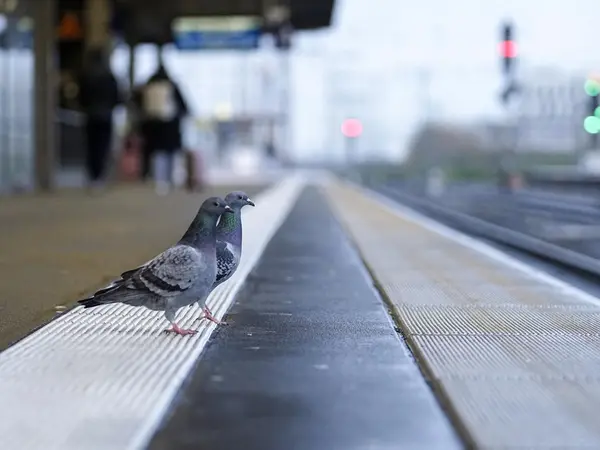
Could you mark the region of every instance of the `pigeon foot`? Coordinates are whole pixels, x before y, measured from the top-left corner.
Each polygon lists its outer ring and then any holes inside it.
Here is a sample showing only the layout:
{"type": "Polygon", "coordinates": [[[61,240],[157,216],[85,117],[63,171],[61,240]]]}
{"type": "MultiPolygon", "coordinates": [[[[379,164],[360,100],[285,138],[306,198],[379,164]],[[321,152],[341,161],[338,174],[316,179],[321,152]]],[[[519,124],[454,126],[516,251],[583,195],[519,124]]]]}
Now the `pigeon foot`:
{"type": "Polygon", "coordinates": [[[204,318],[218,325],[226,325],[226,323],[221,321],[220,321],[213,316],[211,311],[210,310],[206,305],[203,309],[203,315],[197,319],[197,321],[201,320],[204,318]]]}
{"type": "Polygon", "coordinates": [[[198,331],[197,330],[187,329],[183,329],[178,326],[175,324],[173,324],[171,329],[164,330],[168,333],[174,333],[178,335],[184,336],[185,335],[193,335],[198,333],[198,331]]]}

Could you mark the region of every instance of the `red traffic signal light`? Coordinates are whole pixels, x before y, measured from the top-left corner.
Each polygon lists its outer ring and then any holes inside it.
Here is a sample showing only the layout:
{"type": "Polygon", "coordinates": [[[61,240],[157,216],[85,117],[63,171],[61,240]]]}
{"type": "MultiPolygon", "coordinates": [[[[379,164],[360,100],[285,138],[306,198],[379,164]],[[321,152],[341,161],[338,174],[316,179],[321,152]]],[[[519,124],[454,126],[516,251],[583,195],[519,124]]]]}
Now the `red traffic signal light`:
{"type": "Polygon", "coordinates": [[[343,135],[349,138],[358,138],[362,134],[363,128],[362,123],[357,119],[350,118],[345,120],[344,120],[341,127],[341,131],[343,135]]]}
{"type": "Polygon", "coordinates": [[[504,74],[508,76],[513,72],[515,63],[517,62],[517,49],[514,34],[513,23],[507,22],[502,25],[501,32],[501,38],[499,46],[499,51],[501,58],[502,70],[504,74]]]}
{"type": "Polygon", "coordinates": [[[500,53],[503,58],[516,58],[517,54],[517,50],[515,41],[510,40],[505,40],[507,41],[502,41],[500,44],[500,53]]]}

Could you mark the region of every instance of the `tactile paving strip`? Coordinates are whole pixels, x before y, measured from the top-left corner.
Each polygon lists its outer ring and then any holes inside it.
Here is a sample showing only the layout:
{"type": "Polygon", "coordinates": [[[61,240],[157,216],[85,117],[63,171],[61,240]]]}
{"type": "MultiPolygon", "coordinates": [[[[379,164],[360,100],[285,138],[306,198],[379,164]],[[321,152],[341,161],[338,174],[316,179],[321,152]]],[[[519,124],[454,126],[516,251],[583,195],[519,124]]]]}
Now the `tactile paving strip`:
{"type": "Polygon", "coordinates": [[[563,450],[598,449],[598,430],[597,407],[600,401],[600,383],[588,383],[583,387],[577,383],[555,379],[523,380],[517,381],[485,378],[477,380],[465,379],[444,380],[444,388],[452,394],[453,405],[468,425],[472,438],[477,443],[473,447],[479,449],[518,449],[563,450]]]}
{"type": "Polygon", "coordinates": [[[600,304],[597,299],[522,264],[479,242],[434,223],[405,208],[392,206],[378,196],[351,185],[330,182],[325,189],[337,215],[353,237],[365,261],[384,294],[393,305],[400,325],[416,355],[466,430],[476,448],[537,448],[541,449],[600,448],[600,428],[596,413],[600,399],[600,304]]]}
{"type": "Polygon", "coordinates": [[[558,335],[583,335],[600,336],[600,309],[588,306],[583,306],[579,308],[568,306],[560,308],[531,308],[503,306],[499,307],[494,305],[486,306],[460,307],[433,305],[408,306],[399,304],[398,309],[406,328],[407,333],[417,335],[558,335]]]}
{"type": "MultiPolygon", "coordinates": [[[[185,337],[166,335],[163,331],[168,325],[161,313],[119,305],[88,310],[77,307],[0,354],[0,449],[38,450],[139,449],[146,445],[168,406],[199,355],[215,327],[213,323],[200,322],[198,335],[185,337]]],[[[217,318],[224,315],[248,274],[260,257],[264,248],[284,220],[306,182],[302,176],[291,176],[255,199],[256,207],[244,210],[244,239],[243,257],[236,274],[209,296],[208,303],[217,318]]],[[[191,327],[202,312],[195,306],[179,310],[178,321],[184,327],[191,327]]]]}
{"type": "Polygon", "coordinates": [[[479,379],[550,379],[576,381],[580,380],[584,383],[593,383],[600,382],[600,336],[560,335],[533,336],[525,335],[489,335],[469,336],[451,335],[449,336],[414,336],[412,340],[419,352],[426,357],[428,365],[435,378],[440,379],[463,377],[479,379]]]}

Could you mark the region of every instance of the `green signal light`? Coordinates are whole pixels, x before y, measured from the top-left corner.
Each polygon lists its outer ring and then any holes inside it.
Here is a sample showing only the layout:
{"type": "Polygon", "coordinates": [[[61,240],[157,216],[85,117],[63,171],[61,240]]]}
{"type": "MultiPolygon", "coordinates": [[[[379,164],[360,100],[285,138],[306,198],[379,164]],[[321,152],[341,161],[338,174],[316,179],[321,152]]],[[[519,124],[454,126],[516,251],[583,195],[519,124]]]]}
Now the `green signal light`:
{"type": "Polygon", "coordinates": [[[589,79],[585,81],[584,89],[587,95],[592,96],[597,96],[600,92],[600,83],[595,80],[589,79]]]}
{"type": "Polygon", "coordinates": [[[589,116],[585,118],[584,123],[584,128],[586,132],[592,134],[596,134],[600,133],[600,118],[598,117],[593,116],[589,116]]]}

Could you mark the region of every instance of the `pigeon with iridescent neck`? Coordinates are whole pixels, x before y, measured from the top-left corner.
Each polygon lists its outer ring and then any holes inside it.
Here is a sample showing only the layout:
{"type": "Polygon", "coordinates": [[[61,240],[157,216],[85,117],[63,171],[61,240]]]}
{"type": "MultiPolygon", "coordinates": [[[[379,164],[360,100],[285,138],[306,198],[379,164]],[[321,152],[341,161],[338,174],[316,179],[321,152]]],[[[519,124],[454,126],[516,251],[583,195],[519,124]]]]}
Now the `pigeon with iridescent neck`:
{"type": "MultiPolygon", "coordinates": [[[[225,202],[233,209],[233,214],[222,215],[217,226],[217,272],[216,279],[212,287],[212,290],[229,279],[236,271],[240,261],[242,252],[242,225],[241,210],[245,205],[255,206],[246,193],[239,191],[230,192],[225,198],[225,202]]],[[[214,318],[213,314],[207,306],[198,302],[204,313],[202,317],[219,324],[222,323],[214,318]]]]}
{"type": "Polygon", "coordinates": [[[217,275],[216,236],[217,221],[222,214],[233,215],[233,211],[224,200],[217,197],[212,197],[204,201],[197,214],[179,242],[140,267],[123,273],[120,278],[88,298],[78,301],[86,308],[118,303],[136,307],[144,307],[156,311],[162,311],[172,327],[169,331],[182,335],[196,334],[197,330],[181,329],[175,321],[176,312],[181,308],[196,303],[204,303],[211,291],[217,275]]]}

